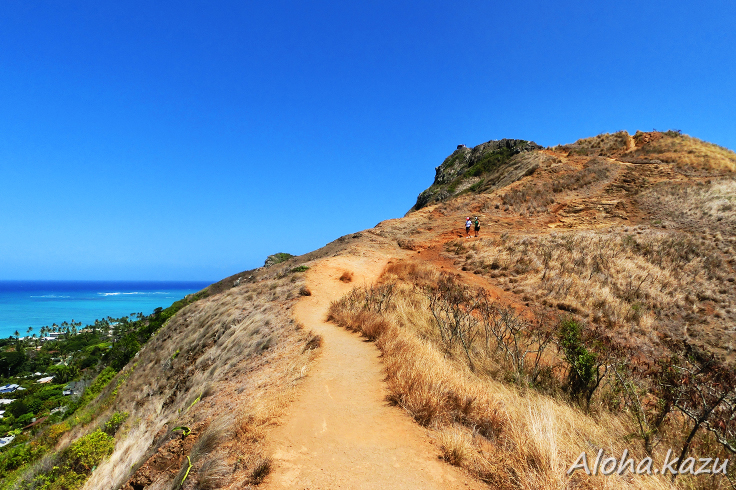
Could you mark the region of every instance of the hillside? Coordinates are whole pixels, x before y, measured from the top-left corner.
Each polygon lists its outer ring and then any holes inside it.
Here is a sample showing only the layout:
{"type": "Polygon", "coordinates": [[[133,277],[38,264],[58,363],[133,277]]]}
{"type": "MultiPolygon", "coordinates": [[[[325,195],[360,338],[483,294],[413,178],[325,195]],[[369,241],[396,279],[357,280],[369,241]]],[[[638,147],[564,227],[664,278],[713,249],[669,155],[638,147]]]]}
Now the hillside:
{"type": "Polygon", "coordinates": [[[462,144],[435,169],[436,173],[433,185],[420,194],[412,210],[416,210],[428,205],[444,201],[466,192],[482,192],[502,187],[534,172],[538,165],[536,155],[527,153],[543,148],[534,143],[523,140],[504,139],[484,143],[471,149],[462,144]]]}
{"type": "MultiPolygon", "coordinates": [[[[181,309],[151,338],[76,420],[35,427],[32,437],[55,450],[3,476],[3,488],[67,488],[60,478],[44,484],[79,438],[126,413],[114,435],[114,445],[87,479],[74,484],[86,489],[230,488],[651,488],[730,488],[728,477],[683,475],[674,480],[660,476],[566,474],[582,450],[593,460],[599,448],[617,456],[624,450],[661,461],[669,447],[693,456],[732,457],[729,445],[736,439],[734,366],[736,338],[736,154],[726,149],[673,131],[606,134],[547,149],[525,140],[490,141],[474,148],[459,147],[436,170],[435,181],[405,216],[338,239],[316,251],[232,276],[209,287],[202,298],[181,309]],[[480,237],[465,238],[464,217],[480,217],[480,237]],[[706,414],[697,426],[687,413],[706,414]],[[695,401],[694,388],[708,393],[695,401]],[[716,406],[709,396],[723,396],[716,406]]],[[[70,459],[80,473],[85,461],[70,459]]]]}

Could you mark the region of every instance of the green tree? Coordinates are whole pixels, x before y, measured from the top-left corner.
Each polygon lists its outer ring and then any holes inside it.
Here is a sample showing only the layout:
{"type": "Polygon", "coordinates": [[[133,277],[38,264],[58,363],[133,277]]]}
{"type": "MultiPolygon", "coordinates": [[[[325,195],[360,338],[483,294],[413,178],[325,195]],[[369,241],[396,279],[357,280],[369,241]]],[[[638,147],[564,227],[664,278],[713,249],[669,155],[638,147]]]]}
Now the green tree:
{"type": "Polygon", "coordinates": [[[109,350],[105,358],[109,361],[111,366],[116,370],[121,370],[133,356],[137,353],[140,348],[140,344],[137,339],[135,333],[132,332],[125,335],[116,343],[114,348],[109,350]]]}
{"type": "Polygon", "coordinates": [[[585,404],[585,408],[589,408],[592,397],[607,372],[607,367],[604,356],[595,352],[585,345],[584,335],[585,331],[584,326],[572,318],[565,318],[560,323],[558,331],[558,344],[563,352],[564,358],[568,366],[567,389],[572,399],[585,404]]]}
{"type": "Polygon", "coordinates": [[[49,368],[50,372],[54,375],[54,381],[61,383],[66,383],[73,380],[79,373],[78,367],[72,365],[68,366],[64,365],[56,365],[49,368]]]}

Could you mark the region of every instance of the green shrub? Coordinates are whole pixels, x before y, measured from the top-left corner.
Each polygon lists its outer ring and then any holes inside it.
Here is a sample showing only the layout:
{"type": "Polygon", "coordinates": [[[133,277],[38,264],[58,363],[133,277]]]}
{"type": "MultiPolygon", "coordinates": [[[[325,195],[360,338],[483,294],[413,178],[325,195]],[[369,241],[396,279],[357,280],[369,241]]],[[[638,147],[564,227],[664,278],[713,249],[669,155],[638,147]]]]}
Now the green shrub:
{"type": "Polygon", "coordinates": [[[40,490],[78,490],[83,486],[89,475],[79,474],[72,470],[61,473],[57,470],[56,473],[39,475],[34,482],[35,484],[33,488],[40,490]]]}
{"type": "Polygon", "coordinates": [[[62,435],[70,430],[70,425],[66,422],[62,422],[57,424],[52,425],[48,430],[45,435],[47,443],[51,445],[55,444],[62,435]]]}
{"type": "Polygon", "coordinates": [[[29,407],[23,399],[18,399],[7,405],[7,412],[15,417],[20,417],[29,411],[29,407]]]}
{"type": "Polygon", "coordinates": [[[110,362],[112,367],[117,370],[123,369],[130,359],[140,350],[141,346],[140,342],[138,340],[138,332],[131,332],[120,339],[115,345],[113,349],[109,350],[107,355],[106,360],[110,362]]]}
{"type": "Polygon", "coordinates": [[[268,256],[264,264],[265,267],[269,267],[280,263],[285,261],[295,256],[288,253],[277,253],[268,256]]]}
{"type": "Polygon", "coordinates": [[[68,468],[76,472],[81,472],[88,473],[113,451],[115,444],[115,439],[99,429],[91,433],[78,439],[66,450],[66,464],[68,468]]]}
{"type": "Polygon", "coordinates": [[[481,180],[472,185],[468,188],[468,192],[473,193],[477,192],[480,188],[483,183],[483,181],[481,180]]]}
{"type": "Polygon", "coordinates": [[[292,269],[291,270],[292,273],[296,273],[308,271],[309,267],[304,265],[300,265],[292,269]]]}
{"type": "Polygon", "coordinates": [[[30,444],[18,443],[10,447],[4,449],[2,453],[0,453],[0,474],[4,475],[14,470],[35,459],[40,449],[30,444]]]}
{"type": "Polygon", "coordinates": [[[33,412],[29,412],[22,415],[16,419],[16,425],[24,426],[27,425],[33,421],[31,420],[35,417],[33,412]]]}
{"type": "Polygon", "coordinates": [[[104,428],[104,432],[111,436],[114,436],[125,421],[128,418],[129,414],[128,412],[115,412],[105,424],[104,428]]]}
{"type": "Polygon", "coordinates": [[[80,407],[84,406],[94,399],[109,383],[118,372],[113,368],[108,366],[100,373],[92,384],[85,390],[80,402],[80,407]]]}
{"type": "MultiPolygon", "coordinates": [[[[94,468],[100,464],[114,449],[115,439],[99,429],[87,435],[81,437],[59,455],[55,457],[54,464],[50,471],[36,476],[30,487],[22,488],[33,488],[37,490],[76,490],[82,487],[94,468]]],[[[24,464],[32,460],[27,458],[24,464]]]]}
{"type": "Polygon", "coordinates": [[[566,318],[561,321],[558,333],[558,341],[564,355],[565,360],[569,366],[567,384],[571,398],[578,400],[584,400],[589,405],[593,393],[600,383],[600,365],[597,355],[585,346],[583,340],[583,325],[572,318],[566,318]]]}

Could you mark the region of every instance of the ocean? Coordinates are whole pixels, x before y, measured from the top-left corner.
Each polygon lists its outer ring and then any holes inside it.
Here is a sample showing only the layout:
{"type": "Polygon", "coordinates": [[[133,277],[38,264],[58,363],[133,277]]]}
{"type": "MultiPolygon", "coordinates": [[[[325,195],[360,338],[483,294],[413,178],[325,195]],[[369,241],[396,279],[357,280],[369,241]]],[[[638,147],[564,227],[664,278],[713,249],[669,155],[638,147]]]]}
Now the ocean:
{"type": "Polygon", "coordinates": [[[209,285],[207,281],[7,281],[0,281],[0,338],[8,338],[17,330],[21,337],[26,336],[29,327],[33,328],[31,334],[40,335],[40,327],[72,321],[82,322],[82,326],[93,323],[95,319],[101,319],[109,316],[115,318],[141,312],[146,315],[152,313],[156,307],[166,308],[176,301],[209,285]]]}

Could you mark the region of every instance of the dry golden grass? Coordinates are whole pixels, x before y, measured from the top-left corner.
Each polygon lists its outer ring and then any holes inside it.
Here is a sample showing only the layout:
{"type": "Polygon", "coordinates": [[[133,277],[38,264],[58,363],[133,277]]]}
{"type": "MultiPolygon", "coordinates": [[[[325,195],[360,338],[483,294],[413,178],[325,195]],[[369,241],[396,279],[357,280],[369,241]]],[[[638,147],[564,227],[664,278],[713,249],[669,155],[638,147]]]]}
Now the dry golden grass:
{"type": "Polygon", "coordinates": [[[729,327],[736,319],[736,285],[727,265],[730,258],[731,245],[727,241],[721,246],[708,239],[677,231],[639,227],[613,229],[606,231],[577,231],[529,236],[522,234],[475,241],[470,247],[460,242],[449,243],[448,250],[460,256],[465,269],[490,276],[506,289],[515,293],[528,303],[544,305],[575,314],[592,323],[607,327],[621,344],[642,349],[647,355],[660,346],[664,337],[681,338],[690,336],[694,343],[704,343],[722,356],[729,356],[732,350],[727,346],[736,341],[729,327]],[[683,331],[680,319],[687,316],[692,325],[695,321],[709,325],[707,337],[700,328],[683,331]]]}
{"type": "Polygon", "coordinates": [[[638,132],[632,137],[625,130],[612,134],[606,133],[594,137],[581,139],[572,144],[561,145],[551,149],[556,152],[567,152],[569,156],[604,156],[627,159],[657,160],[684,168],[732,172],[736,171],[736,153],[726,148],[700,140],[696,138],[673,131],[638,132]]]}
{"type": "Polygon", "coordinates": [[[610,156],[625,151],[630,145],[630,137],[627,131],[620,131],[612,134],[608,133],[601,134],[594,137],[581,139],[571,144],[558,146],[553,148],[554,151],[566,151],[573,155],[598,156],[610,156]]]}
{"type": "MultiPolygon", "coordinates": [[[[732,172],[736,171],[736,153],[726,148],[686,135],[679,135],[673,132],[659,133],[657,138],[653,138],[631,154],[651,159],[657,159],[667,163],[672,163],[682,167],[690,167],[696,169],[703,169],[732,172]]],[[[638,134],[633,138],[637,139],[638,134]]]]}
{"type": "MultiPolygon", "coordinates": [[[[626,444],[622,442],[629,430],[617,419],[609,420],[605,429],[592,418],[560,401],[529,391],[521,392],[514,388],[470,372],[466,364],[440,347],[424,296],[412,287],[398,285],[389,308],[382,314],[360,311],[360,304],[344,300],[335,303],[331,309],[331,318],[342,326],[358,330],[366,323],[383,321],[386,325],[376,339],[376,344],[383,354],[390,400],[402,407],[419,423],[433,430],[445,459],[466,469],[495,488],[669,488],[669,483],[657,477],[602,476],[588,476],[579,472],[570,477],[565,473],[583,450],[593,455],[600,447],[610,454],[620,454],[626,444]]],[[[394,274],[399,267],[393,266],[394,274]]]]}
{"type": "Polygon", "coordinates": [[[381,275],[379,279],[379,283],[392,283],[400,280],[411,283],[416,286],[424,286],[436,283],[439,277],[439,273],[433,268],[425,266],[417,262],[403,261],[394,260],[388,263],[381,275]]]}
{"type": "MultiPolygon", "coordinates": [[[[716,245],[720,245],[724,238],[728,239],[736,235],[736,179],[717,179],[706,183],[697,183],[679,184],[665,183],[654,187],[641,194],[637,199],[641,206],[656,217],[658,221],[669,227],[685,228],[697,232],[709,231],[713,234],[712,238],[716,245]]],[[[734,250],[723,250],[731,255],[736,255],[734,250]]],[[[731,246],[728,242],[723,244],[731,246]]]]}
{"type": "Polygon", "coordinates": [[[510,186],[509,190],[498,193],[501,201],[498,208],[506,212],[513,212],[520,215],[529,216],[548,213],[550,205],[564,198],[566,194],[598,184],[606,183],[614,172],[614,165],[604,159],[596,157],[588,160],[578,168],[562,164],[552,169],[546,169],[547,177],[531,179],[518,184],[510,186]]]}

